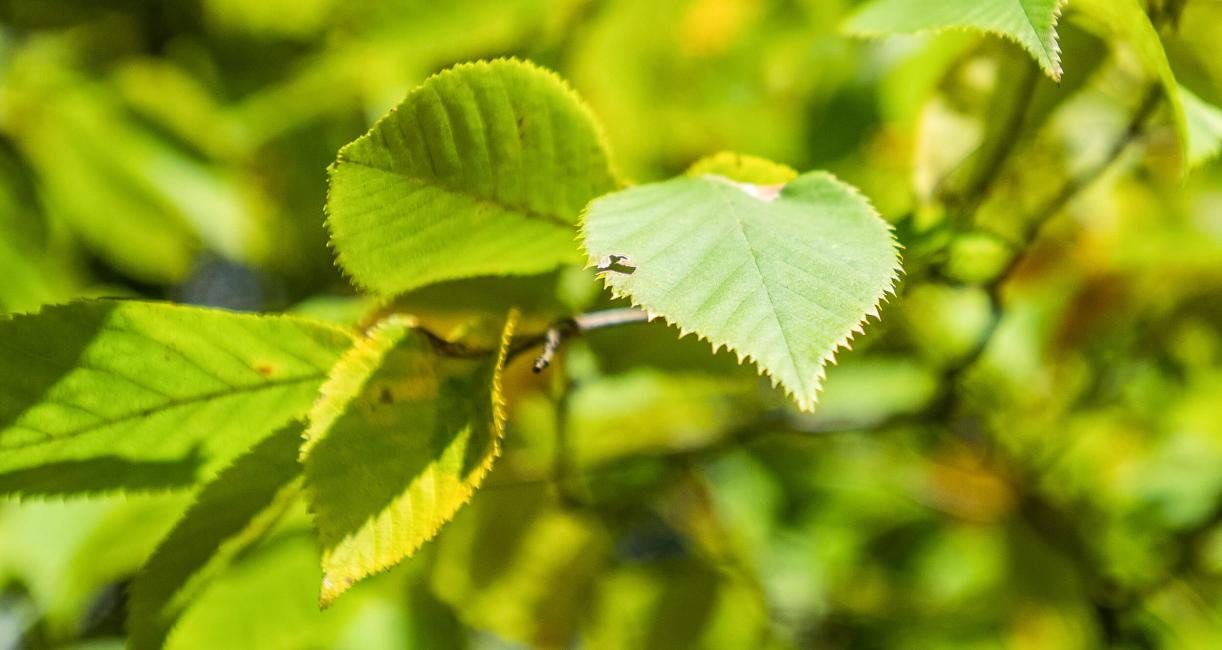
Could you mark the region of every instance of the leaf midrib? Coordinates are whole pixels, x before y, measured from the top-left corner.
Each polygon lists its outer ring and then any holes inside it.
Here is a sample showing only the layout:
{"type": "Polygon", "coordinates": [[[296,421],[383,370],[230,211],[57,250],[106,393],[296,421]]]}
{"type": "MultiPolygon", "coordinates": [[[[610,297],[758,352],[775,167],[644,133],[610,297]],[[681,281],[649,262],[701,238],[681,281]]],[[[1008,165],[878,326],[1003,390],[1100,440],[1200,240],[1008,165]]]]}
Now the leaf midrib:
{"type": "Polygon", "coordinates": [[[321,382],[326,376],[325,370],[315,374],[286,379],[265,382],[255,386],[215,391],[186,398],[169,400],[155,407],[144,409],[114,418],[95,423],[59,434],[50,434],[44,431],[15,423],[13,426],[48,435],[48,439],[33,442],[18,444],[0,445],[0,451],[9,451],[27,449],[53,444],[79,437],[107,427],[123,424],[135,420],[153,416],[180,407],[193,405],[240,395],[254,394],[264,390],[311,382],[321,382]]]}
{"type": "MultiPolygon", "coordinates": [[[[1027,24],[1040,47],[1049,64],[1055,67],[1058,63],[1049,50],[1043,39],[1026,5],[1023,0],[1015,0],[1019,6],[1026,20],[1027,24]]],[[[1058,3],[1061,0],[1053,0],[1058,3]]]]}
{"type": "Polygon", "coordinates": [[[747,249],[760,284],[764,289],[768,302],[772,319],[776,324],[784,342],[788,361],[801,389],[801,394],[805,400],[808,393],[807,379],[799,369],[794,354],[794,350],[787,331],[781,320],[769,285],[759,265],[759,261],[750,239],[747,235],[742,221],[733,201],[729,200],[723,192],[730,191],[740,191],[726,187],[721,183],[714,181],[710,184],[733,218],[738,233],[747,249]]]}

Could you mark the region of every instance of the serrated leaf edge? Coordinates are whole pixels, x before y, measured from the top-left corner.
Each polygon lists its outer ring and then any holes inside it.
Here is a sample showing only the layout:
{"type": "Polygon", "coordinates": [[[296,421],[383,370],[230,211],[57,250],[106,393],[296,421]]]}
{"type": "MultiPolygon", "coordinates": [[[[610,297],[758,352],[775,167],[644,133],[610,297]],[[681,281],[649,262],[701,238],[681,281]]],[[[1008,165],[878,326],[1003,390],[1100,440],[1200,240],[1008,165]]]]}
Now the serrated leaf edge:
{"type": "MultiPolygon", "coordinates": [[[[108,297],[58,302],[41,305],[35,311],[0,314],[0,323],[21,319],[37,317],[50,310],[71,308],[78,305],[93,304],[139,304],[154,305],[177,311],[205,313],[218,312],[257,319],[286,321],[300,323],[342,335],[350,341],[356,340],[352,332],[346,329],[325,321],[298,315],[282,313],[243,312],[225,309],[137,298],[112,298],[108,297]]],[[[157,495],[178,492],[191,487],[184,485],[166,485],[131,488],[126,487],[74,490],[58,493],[32,493],[13,491],[0,494],[0,502],[25,503],[62,503],[83,498],[103,498],[124,495],[157,495]]],[[[325,373],[300,379],[298,383],[325,378],[325,373]]],[[[227,465],[217,470],[213,479],[226,469],[227,465]]],[[[266,385],[246,391],[253,392],[267,388],[266,385]]],[[[243,456],[239,453],[230,463],[243,456]]],[[[105,425],[119,424],[118,420],[105,425]]]]}
{"type": "MultiPolygon", "coordinates": [[[[255,534],[261,537],[271,530],[284,516],[302,490],[302,477],[299,472],[297,477],[282,485],[276,492],[271,501],[240,529],[222,540],[210,558],[180,586],[172,598],[181,598],[184,590],[204,588],[198,582],[200,577],[217,558],[254,531],[263,531],[255,534]]],[[[136,578],[128,586],[129,611],[124,621],[124,628],[129,636],[128,645],[131,646],[133,612],[129,605],[135,601],[135,592],[141,588],[154,560],[170,550],[163,546],[175,531],[194,514],[200,505],[203,491],[210,485],[225,478],[256,447],[267,439],[263,439],[253,444],[250,449],[234,458],[214,476],[212,480],[202,485],[192,498],[191,502],[136,573],[136,578]]],[[[168,640],[181,621],[181,615],[189,607],[192,596],[187,596],[182,608],[164,630],[162,641],[168,640]]]]}
{"type": "MultiPolygon", "coordinates": [[[[503,329],[492,374],[491,394],[493,410],[492,450],[487,459],[470,475],[472,479],[459,487],[459,506],[452,512],[442,517],[432,533],[407,549],[400,560],[361,570],[355,577],[340,582],[332,580],[326,573],[326,561],[324,556],[319,601],[320,609],[325,609],[352,586],[369,577],[390,570],[405,559],[412,557],[423,545],[434,538],[471,499],[502,452],[501,442],[504,436],[507,412],[502,390],[502,377],[510,345],[520,313],[514,308],[508,314],[503,329]]],[[[324,432],[344,410],[334,401],[346,396],[344,406],[359,394],[383,357],[394,347],[394,343],[378,348],[375,338],[382,329],[403,328],[405,335],[418,326],[416,319],[403,314],[392,314],[370,328],[370,335],[358,341],[350,353],[363,372],[359,381],[350,376],[337,381],[339,390],[324,395],[320,390],[320,397],[311,413],[304,437],[300,458],[303,463],[309,449],[316,443],[319,433],[324,432]],[[316,430],[315,421],[326,422],[326,427],[316,430]]],[[[347,355],[336,364],[336,369],[345,364],[347,355]]],[[[324,389],[331,383],[330,379],[324,383],[324,389]]]]}
{"type": "MultiPolygon", "coordinates": [[[[780,386],[786,396],[796,402],[800,410],[813,413],[818,394],[822,391],[826,376],[826,368],[829,363],[835,365],[835,355],[841,348],[851,350],[851,341],[858,334],[864,334],[863,326],[867,324],[870,317],[881,321],[879,310],[887,300],[887,295],[896,296],[896,284],[902,271],[902,246],[896,237],[894,226],[882,218],[868,198],[857,187],[842,181],[830,172],[813,172],[821,175],[845,189],[858,198],[869,208],[870,214],[887,233],[896,254],[887,286],[859,320],[832,346],[831,350],[818,360],[819,367],[812,381],[813,387],[811,399],[799,394],[796,389],[781,383],[780,379],[765,369],[753,355],[739,351],[726,341],[717,340],[697,330],[689,330],[682,324],[638,301],[631,295],[620,291],[608,283],[606,273],[597,276],[614,299],[626,299],[632,306],[645,312],[649,322],[659,319],[678,330],[680,339],[692,334],[711,345],[715,355],[722,347],[735,354],[739,365],[748,360],[756,367],[758,377],[767,375],[774,388],[780,386]]],[[[590,209],[595,201],[592,200],[582,212],[578,223],[579,227],[576,241],[587,257],[586,269],[597,268],[600,261],[590,256],[585,244],[585,222],[590,209]]],[[[732,183],[738,184],[731,179],[724,179],[732,183]]]]}
{"type": "Polygon", "coordinates": [[[967,32],[977,34],[985,34],[999,37],[1016,45],[1033,56],[1039,66],[1051,79],[1059,84],[1063,77],[1063,68],[1058,28],[1063,11],[1069,0],[1059,0],[1054,8],[1051,29],[1051,51],[1044,46],[1038,32],[1028,16],[1027,23],[1036,34],[1036,39],[1042,47],[1037,51],[1011,34],[994,29],[960,25],[949,25],[902,32],[891,32],[857,27],[852,24],[857,14],[852,15],[841,25],[841,31],[849,35],[866,38],[881,38],[893,36],[899,33],[917,35],[950,32],[967,32]],[[1041,55],[1048,58],[1048,65],[1042,60],[1041,55]]]}
{"type": "MultiPolygon", "coordinates": [[[[435,79],[445,77],[467,68],[487,68],[495,64],[508,63],[520,65],[534,72],[539,72],[557,82],[563,93],[575,102],[579,109],[588,119],[594,131],[596,140],[605,155],[609,174],[620,190],[626,184],[614,158],[604,126],[588,103],[582,98],[567,80],[554,71],[527,60],[512,55],[459,63],[429,76],[408,91],[398,103],[375,121],[365,132],[339,149],[335,159],[326,167],[327,183],[323,207],[324,223],[327,233],[326,247],[332,251],[332,263],[351,284],[366,293],[374,295],[385,295],[380,291],[361,281],[348,271],[341,260],[343,256],[336,244],[334,231],[331,225],[331,194],[334,173],[340,164],[348,161],[344,160],[345,151],[359,141],[367,137],[393,115],[399,107],[414,93],[422,89],[435,79]]],[[[479,277],[481,273],[465,273],[448,279],[454,280],[479,277]]],[[[529,275],[532,273],[501,273],[501,276],[529,275]]],[[[521,210],[512,206],[504,206],[513,211],[521,210]]],[[[395,292],[396,296],[406,292],[395,292]]]]}

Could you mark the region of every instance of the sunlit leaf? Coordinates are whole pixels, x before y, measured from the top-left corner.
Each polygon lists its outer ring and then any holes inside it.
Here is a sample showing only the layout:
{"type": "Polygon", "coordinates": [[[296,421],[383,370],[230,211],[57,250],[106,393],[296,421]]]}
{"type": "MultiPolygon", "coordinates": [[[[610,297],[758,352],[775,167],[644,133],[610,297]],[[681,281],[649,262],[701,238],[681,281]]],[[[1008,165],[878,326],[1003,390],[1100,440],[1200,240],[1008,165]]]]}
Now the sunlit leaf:
{"type": "Polygon", "coordinates": [[[894,281],[899,268],[898,254],[888,227],[859,193],[826,173],[808,173],[783,186],[741,183],[718,176],[687,177],[633,188],[596,200],[589,208],[582,227],[591,263],[606,269],[602,278],[615,294],[625,296],[652,314],[710,341],[715,348],[728,347],[779,382],[804,410],[811,410],[824,376],[824,367],[839,347],[846,345],[868,315],[877,315],[877,306],[894,281]]]}
{"type": "Polygon", "coordinates": [[[303,450],[306,489],[323,549],[321,602],[325,606],[362,578],[397,564],[433,536],[473,494],[499,452],[504,420],[500,396],[500,374],[516,316],[511,316],[503,331],[499,351],[465,356],[414,327],[410,319],[393,315],[379,324],[338,363],[321,389],[323,396],[313,408],[303,450]]]}
{"type": "Polygon", "coordinates": [[[342,149],[330,170],[329,225],[340,266],[360,285],[379,293],[395,294],[438,281],[482,275],[539,273],[580,259],[572,240],[578,215],[588,201],[616,187],[601,134],[588,109],[557,76],[530,64],[511,59],[460,65],[428,79],[362,137],[342,149]]]}
{"type": "Polygon", "coordinates": [[[694,163],[685,173],[690,176],[713,175],[720,176],[744,183],[750,183],[763,185],[788,183],[797,177],[798,173],[789,167],[763,158],[731,152],[721,152],[703,158],[694,163]]]}
{"type": "Polygon", "coordinates": [[[1184,107],[1189,137],[1188,163],[1190,167],[1195,167],[1209,161],[1222,152],[1222,108],[1209,104],[1181,85],[1179,91],[1184,107]]]}
{"type": "Polygon", "coordinates": [[[207,579],[229,565],[236,556],[258,541],[283,514],[299,492],[300,466],[297,459],[303,429],[295,422],[270,436],[239,458],[202,489],[191,507],[159,546],[132,584],[128,606],[129,645],[132,649],[159,648],[181,611],[206,583],[207,579]]]}
{"type": "Polygon", "coordinates": [[[850,18],[845,28],[850,32],[863,35],[874,35],[894,33],[915,33],[960,28],[974,29],[1002,36],[1015,42],[1028,52],[1052,79],[1059,79],[1062,74],[1061,55],[1056,28],[1064,0],[940,0],[936,2],[914,2],[910,0],[872,0],[850,18]]]}
{"type": "Polygon", "coordinates": [[[1074,0],[1071,6],[1074,11],[1080,12],[1105,29],[1114,37],[1128,43],[1146,71],[1156,76],[1171,111],[1171,120],[1181,147],[1181,163],[1188,164],[1191,145],[1189,128],[1179,87],[1159,34],[1143,7],[1137,0],[1074,0]]]}
{"type": "Polygon", "coordinates": [[[250,315],[148,302],[99,300],[45,308],[41,313],[0,320],[0,492],[33,495],[124,489],[155,489],[188,485],[215,472],[222,464],[309,408],[328,369],[351,342],[349,335],[328,325],[290,317],[250,315]]]}

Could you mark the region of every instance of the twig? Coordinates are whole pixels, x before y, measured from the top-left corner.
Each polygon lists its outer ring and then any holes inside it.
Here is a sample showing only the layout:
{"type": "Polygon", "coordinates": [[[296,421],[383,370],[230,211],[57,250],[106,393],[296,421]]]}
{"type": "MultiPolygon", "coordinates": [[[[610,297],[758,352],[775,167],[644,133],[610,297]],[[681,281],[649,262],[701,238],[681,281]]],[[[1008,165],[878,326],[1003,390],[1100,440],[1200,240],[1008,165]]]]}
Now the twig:
{"type": "Polygon", "coordinates": [[[1162,93],[1157,85],[1151,85],[1124,132],[1103,159],[1080,175],[1068,180],[1050,200],[1027,220],[1020,241],[1010,243],[1016,252],[1002,269],[989,281],[980,286],[986,291],[991,317],[971,349],[963,356],[942,370],[940,378],[940,395],[932,400],[923,410],[887,418],[868,428],[875,431],[889,429],[898,425],[927,421],[932,416],[944,416],[955,407],[958,397],[955,388],[959,380],[985,353],[993,340],[1004,314],[1002,288],[1026,258],[1027,251],[1042,233],[1044,226],[1083,190],[1103,175],[1140,136],[1146,121],[1157,107],[1162,93]]]}
{"type": "Polygon", "coordinates": [[[1146,121],[1157,107],[1161,92],[1157,86],[1151,86],[1130,121],[1125,131],[1103,159],[1082,174],[1069,179],[1053,197],[1027,221],[1021,239],[1014,247],[1016,252],[998,274],[983,286],[989,299],[991,316],[988,324],[969,353],[952,365],[944,374],[944,378],[952,382],[975,363],[986,351],[999,325],[1004,311],[1001,293],[1002,288],[1025,259],[1028,249],[1038,239],[1047,223],[1081,192],[1101,177],[1140,136],[1146,121]]]}
{"type": "MultiPolygon", "coordinates": [[[[944,370],[941,383],[943,395],[931,403],[924,415],[950,417],[956,409],[962,394],[956,388],[960,377],[984,355],[994,338],[1004,314],[1002,288],[1024,261],[1031,246],[1040,236],[1046,224],[1080,193],[1101,177],[1142,134],[1146,122],[1157,107],[1162,91],[1153,84],[1147,91],[1124,132],[1102,159],[1083,173],[1068,180],[1054,196],[1026,222],[1013,256],[1002,270],[984,286],[989,300],[991,316],[988,324],[969,353],[944,370]]],[[[1142,637],[1131,638],[1122,627],[1122,615],[1138,606],[1151,594],[1165,586],[1170,578],[1134,590],[1122,590],[1100,567],[1101,562],[1074,521],[1052,502],[1044,498],[1037,489],[1023,495],[1019,509],[1035,531],[1075,560],[1091,591],[1097,618],[1106,637],[1113,641],[1124,639],[1141,645],[1148,645],[1142,637]]],[[[1222,516],[1222,505],[1217,513],[1199,526],[1184,532],[1179,539],[1194,548],[1201,538],[1222,516]]],[[[1174,568],[1182,572],[1193,560],[1186,552],[1174,568]]]]}
{"type": "Polygon", "coordinates": [[[968,184],[965,193],[967,200],[964,212],[973,212],[981,204],[1000,175],[1000,171],[1021,139],[1035,93],[1036,85],[1041,73],[1038,67],[1023,54],[1022,73],[1017,82],[1002,81],[1001,86],[1016,82],[1019,87],[1014,91],[1014,101],[1008,108],[998,138],[991,142],[984,143],[978,153],[983,157],[976,166],[976,172],[968,184]]]}
{"type": "Polygon", "coordinates": [[[543,334],[523,339],[510,350],[508,356],[510,360],[533,348],[542,345],[544,349],[536,359],[533,366],[534,372],[538,373],[549,367],[560,348],[567,339],[595,330],[646,321],[650,318],[646,312],[633,308],[619,308],[577,315],[554,324],[543,334]]]}
{"type": "Polygon", "coordinates": [[[549,366],[551,362],[564,340],[560,327],[555,326],[548,329],[545,335],[542,352],[535,360],[533,366],[533,372],[540,373],[549,366]]]}

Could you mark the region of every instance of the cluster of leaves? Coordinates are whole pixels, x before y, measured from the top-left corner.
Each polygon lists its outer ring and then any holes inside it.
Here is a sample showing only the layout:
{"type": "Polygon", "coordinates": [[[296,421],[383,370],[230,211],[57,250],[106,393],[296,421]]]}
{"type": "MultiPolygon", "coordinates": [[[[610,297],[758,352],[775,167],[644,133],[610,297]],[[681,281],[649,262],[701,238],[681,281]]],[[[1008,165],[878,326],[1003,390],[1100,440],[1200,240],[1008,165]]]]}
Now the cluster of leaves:
{"type": "MultiPolygon", "coordinates": [[[[1136,300],[1148,286],[1123,286],[1124,300],[1153,332],[1184,320],[1156,353],[1118,371],[1106,346],[1141,345],[1089,312],[1109,300],[1109,275],[1201,281],[1203,296],[1218,290],[1217,245],[1174,246],[1177,255],[1103,261],[1085,244],[1080,260],[1038,247],[1045,225],[1139,144],[1172,186],[1222,151],[1222,117],[1208,64],[1174,69],[1163,38],[1193,3],[1077,0],[1067,10],[1059,0],[867,1],[843,22],[850,34],[949,32],[904,54],[924,75],[896,66],[889,94],[920,99],[889,118],[914,128],[914,199],[875,164],[843,167],[895,223],[907,250],[901,311],[825,382],[828,365],[896,287],[900,263],[892,228],[860,191],[826,172],[805,173],[744,153],[696,154],[734,144],[814,166],[820,155],[793,155],[735,100],[725,112],[745,133],[739,141],[717,139],[715,111],[655,114],[659,98],[643,94],[653,125],[632,119],[593,82],[589,94],[608,126],[557,75],[513,57],[456,65],[423,81],[330,165],[325,224],[339,269],[370,298],[305,303],[294,315],[256,315],[158,302],[101,299],[34,308],[87,293],[70,251],[76,245],[140,288],[187,285],[201,247],[225,261],[277,270],[283,292],[314,283],[318,221],[303,225],[259,199],[233,166],[344,101],[330,90],[356,78],[375,94],[391,85],[366,55],[374,41],[390,62],[456,59],[457,43],[509,43],[549,12],[530,3],[471,2],[439,13],[402,8],[423,39],[377,30],[386,16],[355,2],[350,15],[320,0],[295,23],[219,0],[205,4],[216,19],[297,38],[336,18],[365,38],[277,88],[222,111],[173,69],[141,63],[103,84],[68,63],[76,35],[21,44],[8,68],[0,123],[15,145],[0,162],[36,172],[37,186],[0,186],[0,266],[12,280],[0,292],[8,318],[0,324],[0,492],[26,500],[175,490],[189,495],[125,509],[90,548],[124,536],[126,558],[73,579],[102,584],[143,561],[128,590],[126,625],[132,647],[222,647],[236,619],[262,648],[320,643],[296,610],[241,619],[232,603],[319,591],[331,617],[376,616],[396,583],[376,580],[338,601],[352,586],[409,558],[412,637],[426,648],[461,644],[448,618],[535,646],[564,647],[578,635],[600,647],[762,647],[897,640],[911,629],[857,625],[851,618],[894,606],[897,619],[976,600],[992,583],[1012,584],[1016,629],[1057,629],[1042,641],[1070,645],[1098,637],[1150,642],[1150,618],[1173,617],[1185,593],[1167,576],[1189,567],[1209,544],[1218,485],[1169,483],[1149,494],[1093,494],[1073,472],[1093,469],[1090,452],[1169,395],[1168,436],[1135,456],[1162,472],[1216,434],[1207,397],[1217,385],[1215,315],[1183,291],[1166,302],[1136,300]],[[551,373],[532,379],[521,357],[539,345],[569,347],[551,373]],[[607,331],[580,313],[598,305],[651,320],[607,331]],[[1054,626],[1051,613],[1089,603],[1098,632],[1054,626]],[[644,129],[671,130],[671,159],[644,164],[644,129]],[[1157,540],[1133,536],[1147,526],[1126,499],[1166,506],[1157,540]],[[916,562],[924,604],[879,575],[916,562]],[[128,80],[142,76],[178,89],[173,112],[128,80]],[[18,216],[42,201],[64,231],[32,229],[18,216]],[[1157,545],[1183,542],[1182,568],[1157,565],[1157,545]],[[865,584],[833,595],[794,580],[826,573],[826,584],[865,584]],[[912,540],[918,552],[888,561],[888,540],[912,540]],[[1057,445],[1048,428],[1069,427],[1084,446],[1057,445]],[[182,108],[226,128],[200,134],[182,108]],[[959,28],[1003,36],[1019,47],[962,36],[959,28]],[[1113,537],[1092,541],[1083,528],[1105,520],[1113,537]],[[668,180],[630,185],[618,168],[668,180]],[[770,379],[772,390],[739,368],[747,361],[770,379]],[[830,574],[835,566],[872,566],[876,572],[830,574]],[[927,510],[891,498],[914,490],[927,510]],[[99,203],[125,219],[93,219],[99,203]],[[1169,505],[1187,491],[1201,507],[1169,505]],[[855,430],[832,441],[811,433],[855,430]],[[189,141],[189,155],[161,138],[189,141]],[[1032,562],[1055,576],[1027,576],[1032,562]],[[1013,544],[1014,567],[999,566],[1013,544]]],[[[683,41],[700,58],[732,41],[759,52],[765,44],[735,31],[746,5],[729,1],[723,15],[700,5],[683,41]]],[[[591,19],[575,8],[564,19],[597,24],[590,41],[608,40],[666,10],[629,0],[591,19]]],[[[629,95],[660,86],[623,77],[651,52],[642,47],[609,73],[611,90],[629,95]]],[[[932,644],[971,637],[991,614],[971,611],[963,628],[916,629],[932,644]]],[[[604,60],[587,53],[568,66],[579,82],[604,60]]],[[[1209,618],[1181,638],[1214,639],[1209,618]]],[[[670,80],[689,74],[668,51],[670,80]]],[[[791,128],[817,119],[774,114],[791,128]]],[[[22,539],[0,540],[20,558],[22,539]]]]}
{"type": "MultiPolygon", "coordinates": [[[[517,317],[511,313],[490,349],[477,322],[443,338],[392,312],[356,336],[310,319],[254,316],[152,303],[96,300],[19,315],[0,323],[10,378],[4,387],[0,485],[19,496],[145,489],[215,475],[133,585],[130,630],[136,647],[156,647],[164,638],[196,573],[252,541],[285,509],[282,494],[300,475],[323,549],[321,601],[324,607],[362,578],[395,565],[418,549],[469,500],[499,454],[505,418],[500,382],[517,317]],[[309,407],[299,470],[285,457],[285,439],[309,407]]],[[[499,60],[458,66],[428,79],[362,137],[342,149],[330,172],[329,225],[340,265],[362,286],[389,298],[440,281],[483,275],[530,274],[574,261],[577,216],[590,204],[580,228],[591,260],[614,258],[628,270],[602,269],[611,288],[644,308],[757,362],[806,409],[812,408],[827,363],[890,289],[899,265],[888,226],[856,191],[825,174],[801,175],[758,159],[724,154],[698,163],[687,178],[618,191],[599,128],[583,103],[554,75],[525,62],[499,60]]]]}

